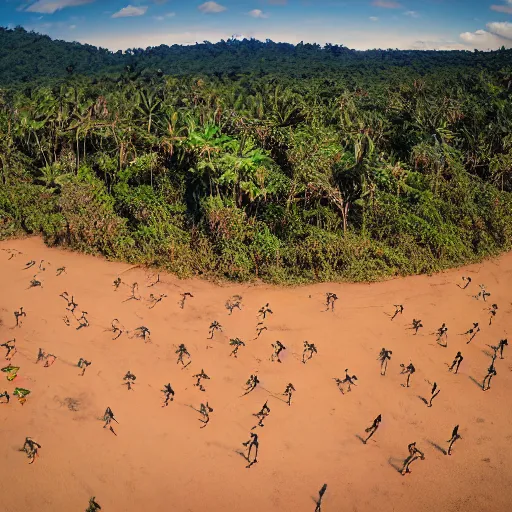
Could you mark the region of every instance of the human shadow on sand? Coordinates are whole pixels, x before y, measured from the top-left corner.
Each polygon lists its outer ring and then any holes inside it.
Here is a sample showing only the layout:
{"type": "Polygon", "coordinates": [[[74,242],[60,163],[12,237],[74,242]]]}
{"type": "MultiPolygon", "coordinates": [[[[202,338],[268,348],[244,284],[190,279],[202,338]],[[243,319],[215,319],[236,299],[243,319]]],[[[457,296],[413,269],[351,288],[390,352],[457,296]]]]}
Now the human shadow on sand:
{"type": "Polygon", "coordinates": [[[392,467],[400,474],[404,463],[404,459],[401,458],[391,457],[388,460],[388,464],[392,467]]]}
{"type": "Polygon", "coordinates": [[[425,405],[428,405],[428,403],[427,399],[419,395],[416,396],[421,400],[421,401],[425,403],[425,405]]]}
{"type": "Polygon", "coordinates": [[[475,377],[469,376],[469,379],[475,383],[480,389],[483,389],[483,384],[479,381],[474,378],[475,377]]]}
{"type": "Polygon", "coordinates": [[[430,440],[427,440],[427,442],[437,450],[444,454],[442,455],[447,455],[447,454],[446,450],[434,442],[430,440]]]}

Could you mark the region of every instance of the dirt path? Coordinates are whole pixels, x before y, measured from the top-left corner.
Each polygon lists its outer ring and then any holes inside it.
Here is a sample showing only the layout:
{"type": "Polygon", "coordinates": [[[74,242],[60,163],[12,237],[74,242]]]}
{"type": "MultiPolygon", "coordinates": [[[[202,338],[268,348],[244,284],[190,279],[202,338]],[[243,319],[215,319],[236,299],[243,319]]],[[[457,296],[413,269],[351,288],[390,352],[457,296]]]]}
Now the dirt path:
{"type": "Polygon", "coordinates": [[[512,385],[512,347],[506,348],[490,390],[484,393],[479,386],[491,361],[488,346],[512,334],[512,254],[466,269],[375,284],[322,284],[292,289],[242,285],[217,286],[200,280],[182,281],[162,273],[160,283],[148,288],[154,277],[142,269],[44,246],[38,238],[0,243],[0,249],[16,249],[24,253],[9,259],[9,252],[0,250],[0,344],[15,337],[18,350],[11,363],[21,368],[13,383],[0,372],[0,391],[9,390],[12,403],[0,406],[0,509],[9,512],[85,511],[90,496],[95,495],[104,512],[169,511],[313,512],[320,487],[327,482],[322,511],[508,511],[512,502],[512,412],[509,393],[512,385]],[[271,410],[263,428],[257,428],[260,443],[259,462],[249,469],[239,453],[257,419],[253,416],[267,400],[271,410]],[[108,330],[116,317],[128,332],[144,324],[151,330],[151,344],[124,332],[115,342],[108,330]],[[87,310],[90,326],[77,330],[78,324],[59,295],[65,291],[74,296],[79,311],[87,310]],[[397,472],[414,440],[427,458],[412,464],[412,474],[403,477],[397,472]],[[41,443],[40,457],[30,466],[25,455],[18,451],[27,435],[41,443]],[[359,379],[350,393],[341,394],[332,378],[344,378],[346,368],[359,379]],[[258,309],[269,301],[272,312],[260,337],[255,339],[258,309]],[[366,447],[358,438],[380,412],[384,421],[366,447]],[[441,453],[456,423],[463,438],[456,443],[451,458],[441,453]],[[378,356],[382,346],[393,351],[386,376],[380,376],[378,356]],[[193,362],[185,369],[176,364],[176,348],[184,342],[193,362]],[[119,424],[113,424],[117,437],[101,426],[105,407],[111,407],[119,424]],[[200,430],[198,407],[207,400],[213,409],[207,427],[200,430]],[[303,340],[314,342],[319,352],[306,364],[301,363],[303,340]],[[51,367],[35,364],[39,347],[59,357],[51,367]],[[404,388],[399,363],[416,365],[410,388],[404,388]],[[229,315],[224,302],[235,293],[243,296],[242,308],[229,315]],[[448,348],[437,345],[434,332],[445,321],[448,327],[448,348]],[[276,339],[286,345],[281,364],[269,361],[276,339]],[[261,383],[252,393],[242,397],[246,380],[257,371],[261,383]],[[176,393],[173,403],[162,408],[163,385],[170,382],[176,393]],[[457,376],[446,369],[459,349],[465,357],[457,376]],[[428,397],[434,380],[442,391],[429,409],[419,397],[428,397]],[[323,311],[326,291],[339,295],[334,313],[323,311]],[[32,390],[24,407],[11,394],[16,386],[32,390]],[[492,294],[487,303],[472,298],[482,282],[492,294]],[[482,329],[469,346],[463,333],[478,321],[482,329]],[[200,392],[192,376],[202,369],[211,377],[200,392]],[[280,395],[290,381],[296,389],[290,408],[280,395]],[[46,270],[37,275],[43,286],[27,289],[41,259],[46,270]],[[231,358],[229,339],[237,336],[247,343],[231,358]],[[27,314],[20,328],[15,328],[14,311],[22,305],[27,314]],[[224,330],[207,341],[209,324],[217,319],[224,330]],[[128,369],[138,377],[131,392],[122,383],[128,369]],[[420,318],[425,327],[414,337],[409,329],[413,318],[420,318]],[[456,286],[463,274],[472,276],[473,282],[465,292],[456,286]],[[82,378],[76,365],[80,357],[93,362],[82,378]],[[142,300],[128,300],[133,282],[138,282],[142,300]],[[487,307],[496,302],[500,309],[491,327],[487,307]],[[149,294],[168,296],[150,310],[149,294]],[[404,304],[404,313],[391,322],[394,304],[404,304]],[[192,292],[182,310],[178,303],[184,291],[192,292]],[[112,283],[119,275],[123,283],[116,292],[112,283]],[[32,269],[22,270],[29,260],[37,261],[32,269]],[[56,277],[56,269],[64,265],[67,271],[56,277]]]}

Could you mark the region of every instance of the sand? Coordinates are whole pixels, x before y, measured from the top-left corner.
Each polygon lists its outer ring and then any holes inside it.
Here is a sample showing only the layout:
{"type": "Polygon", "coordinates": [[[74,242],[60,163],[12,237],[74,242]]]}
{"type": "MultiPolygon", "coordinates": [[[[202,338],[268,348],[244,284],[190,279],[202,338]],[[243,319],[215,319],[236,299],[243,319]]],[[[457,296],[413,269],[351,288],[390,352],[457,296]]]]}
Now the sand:
{"type": "Polygon", "coordinates": [[[374,284],[323,284],[294,288],[280,288],[264,285],[217,285],[198,279],[184,281],[162,273],[158,285],[147,287],[157,276],[147,270],[67,251],[47,248],[38,238],[1,242],[0,249],[17,249],[23,253],[10,259],[8,251],[0,250],[0,343],[16,337],[18,352],[11,363],[22,368],[13,383],[0,374],[0,390],[11,392],[11,404],[0,406],[0,509],[6,512],[84,511],[92,495],[106,512],[159,511],[274,511],[313,512],[320,487],[327,482],[322,511],[508,511],[512,502],[512,412],[509,395],[512,384],[512,348],[506,348],[490,390],[483,393],[480,384],[491,361],[489,346],[511,335],[512,255],[432,276],[418,276],[374,284]],[[240,451],[257,421],[254,415],[267,399],[272,413],[258,430],[260,445],[258,463],[248,469],[240,451]],[[109,327],[115,317],[129,332],[144,324],[151,330],[151,343],[124,333],[114,342],[109,327]],[[407,455],[407,445],[415,440],[427,458],[413,463],[410,474],[402,477],[397,470],[407,455]],[[65,291],[74,296],[79,311],[87,310],[90,327],[79,329],[60,294],[65,291]],[[43,445],[33,465],[20,449],[27,435],[43,445]],[[346,368],[359,379],[350,393],[341,394],[332,378],[344,378],[346,368]],[[269,328],[256,339],[257,311],[268,301],[273,312],[264,323],[269,328]],[[359,439],[378,414],[382,414],[382,425],[366,446],[359,439]],[[178,344],[186,343],[192,363],[184,370],[175,361],[178,344]],[[119,424],[113,424],[117,437],[101,426],[105,407],[111,407],[119,424]],[[206,428],[200,429],[198,407],[207,400],[214,410],[206,428]],[[386,376],[381,376],[378,356],[382,346],[393,352],[386,376]],[[229,315],[224,302],[235,293],[243,296],[242,310],[229,315]],[[452,457],[442,453],[456,423],[463,438],[455,443],[452,457]],[[301,362],[304,339],[314,343],[319,351],[306,365],[301,362]],[[400,363],[416,365],[410,388],[403,387],[400,363]],[[433,333],[445,321],[448,327],[448,348],[439,346],[433,333]],[[53,365],[34,364],[40,347],[58,357],[53,365]],[[478,320],[483,329],[468,346],[462,333],[478,320]],[[282,363],[271,362],[272,344],[278,339],[288,348],[281,355],[282,363]],[[261,383],[252,393],[242,397],[246,380],[257,371],[261,383]],[[339,296],[334,312],[324,312],[325,292],[334,292],[339,296]],[[446,369],[459,349],[465,358],[456,376],[446,369]],[[176,393],[174,401],[163,408],[163,385],[170,382],[176,393]],[[239,337],[246,343],[235,358],[230,356],[229,338],[239,337]],[[32,391],[23,407],[12,394],[15,385],[32,391]],[[211,377],[202,393],[193,383],[201,368],[211,377]],[[420,397],[429,397],[434,380],[442,391],[429,409],[420,397]],[[41,259],[47,269],[38,274],[43,286],[27,289],[41,259]],[[482,282],[492,294],[487,303],[473,298],[482,282]],[[16,328],[13,312],[22,305],[27,314],[20,328],[16,328]],[[296,389],[289,407],[281,394],[290,381],[296,389]],[[224,330],[208,341],[208,327],[216,319],[224,330]],[[129,300],[131,283],[138,282],[143,300],[129,300]],[[122,379],[129,369],[138,378],[129,392],[122,379]],[[92,362],[82,378],[76,365],[80,356],[92,362]],[[420,318],[424,326],[416,337],[409,328],[413,318],[420,318]],[[496,302],[500,310],[490,327],[487,307],[496,302]],[[168,295],[150,310],[149,293],[168,295]],[[474,279],[466,291],[456,286],[466,274],[474,279]],[[404,304],[404,313],[390,322],[395,304],[404,304]],[[181,310],[180,292],[192,293],[181,310]],[[38,261],[34,269],[22,270],[28,260],[38,261]],[[119,275],[124,282],[116,292],[112,284],[119,275]],[[56,268],[66,266],[66,273],[56,277],[56,268]],[[67,313],[72,325],[68,326],[62,320],[67,313]]]}

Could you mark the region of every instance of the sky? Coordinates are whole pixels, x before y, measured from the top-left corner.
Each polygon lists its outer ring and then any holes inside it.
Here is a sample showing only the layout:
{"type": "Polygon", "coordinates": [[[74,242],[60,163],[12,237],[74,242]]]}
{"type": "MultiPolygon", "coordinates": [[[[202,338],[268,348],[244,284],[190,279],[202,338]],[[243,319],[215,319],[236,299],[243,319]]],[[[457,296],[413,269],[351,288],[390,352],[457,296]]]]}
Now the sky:
{"type": "Polygon", "coordinates": [[[165,44],[192,44],[205,41],[215,42],[235,36],[294,43],[300,42],[341,44],[354,49],[390,48],[411,49],[496,49],[501,47],[512,48],[512,0],[221,0],[215,1],[193,0],[0,0],[0,26],[12,28],[19,25],[26,29],[49,35],[53,38],[86,43],[116,51],[165,44]]]}

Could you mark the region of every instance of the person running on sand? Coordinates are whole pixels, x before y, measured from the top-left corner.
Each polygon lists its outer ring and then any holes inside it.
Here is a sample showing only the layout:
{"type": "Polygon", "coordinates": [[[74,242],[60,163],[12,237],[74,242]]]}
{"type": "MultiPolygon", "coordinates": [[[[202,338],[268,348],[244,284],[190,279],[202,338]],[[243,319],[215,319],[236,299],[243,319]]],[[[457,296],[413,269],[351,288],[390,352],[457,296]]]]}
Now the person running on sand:
{"type": "Polygon", "coordinates": [[[268,406],[268,399],[264,404],[262,408],[258,413],[254,414],[253,415],[257,417],[259,421],[257,425],[253,427],[252,426],[252,430],[259,426],[260,427],[264,427],[263,421],[269,415],[271,411],[269,407],[268,406]]]}
{"type": "Polygon", "coordinates": [[[403,476],[407,473],[411,473],[411,470],[409,468],[410,464],[419,458],[422,460],[426,459],[424,453],[419,450],[416,446],[416,441],[408,445],[409,456],[405,460],[402,468],[400,472],[403,476]]]}
{"type": "Polygon", "coordinates": [[[273,344],[271,344],[274,350],[272,355],[271,357],[271,361],[277,360],[278,363],[281,363],[280,357],[280,353],[287,348],[279,341],[277,341],[273,344]]]}
{"type": "Polygon", "coordinates": [[[230,352],[230,356],[234,356],[236,359],[239,348],[242,346],[246,346],[244,342],[238,338],[233,338],[235,339],[230,339],[230,340],[229,344],[234,347],[231,353],[230,352]]]}
{"type": "Polygon", "coordinates": [[[241,306],[242,296],[238,295],[234,295],[232,298],[228,299],[228,300],[225,304],[226,309],[228,309],[230,313],[228,314],[232,315],[233,310],[236,308],[240,310],[241,310],[241,306]]]}
{"type": "Polygon", "coordinates": [[[14,315],[16,320],[16,325],[17,327],[21,327],[21,322],[20,318],[25,317],[27,316],[25,311],[23,311],[23,307],[20,307],[19,311],[14,311],[14,315]]]}
{"type": "Polygon", "coordinates": [[[490,316],[489,321],[489,325],[491,325],[493,319],[496,315],[498,308],[497,304],[492,304],[492,307],[490,308],[489,309],[490,316]]]}
{"type": "Polygon", "coordinates": [[[149,306],[149,309],[153,309],[157,304],[163,300],[163,298],[165,298],[168,296],[165,294],[161,294],[157,297],[152,293],[151,292],[149,300],[152,304],[153,305],[149,306]]]}
{"type": "Polygon", "coordinates": [[[383,377],[386,373],[388,361],[391,359],[392,351],[382,348],[382,349],[377,359],[381,362],[381,374],[383,377]]]}
{"type": "Polygon", "coordinates": [[[258,434],[250,432],[250,439],[242,444],[248,448],[248,452],[245,458],[249,464],[245,468],[250,468],[253,464],[257,463],[257,458],[259,446],[258,434]],[[254,447],[255,451],[253,461],[250,460],[251,456],[251,452],[254,447]]]}
{"type": "Polygon", "coordinates": [[[263,317],[263,320],[265,320],[267,314],[273,314],[273,312],[269,307],[269,303],[266,303],[263,307],[262,306],[258,312],[258,316],[263,317]]]}
{"type": "Polygon", "coordinates": [[[201,383],[201,379],[210,380],[210,377],[206,374],[205,374],[203,369],[201,369],[201,372],[195,375],[193,375],[193,378],[197,378],[197,381],[195,385],[194,383],[194,386],[199,387],[200,391],[205,391],[205,389],[201,383]]]}
{"type": "Polygon", "coordinates": [[[42,282],[36,279],[37,275],[34,275],[32,281],[31,279],[29,288],[38,287],[42,287],[42,282]]]}
{"type": "Polygon", "coordinates": [[[246,384],[245,393],[241,396],[244,396],[248,394],[256,388],[256,386],[260,383],[259,379],[256,374],[251,374],[249,379],[247,380],[245,386],[246,384]]]}
{"type": "Polygon", "coordinates": [[[150,330],[145,326],[138,326],[134,331],[136,337],[141,338],[143,339],[145,343],[147,343],[151,341],[150,336],[150,330]]]}
{"type": "Polygon", "coordinates": [[[181,294],[182,299],[179,302],[179,304],[181,309],[184,309],[186,299],[189,297],[193,298],[194,296],[189,292],[185,292],[181,294]]]}
{"type": "Polygon", "coordinates": [[[436,340],[439,345],[443,347],[447,347],[447,334],[448,328],[447,328],[445,323],[443,323],[441,327],[437,330],[436,335],[437,333],[437,340],[436,340]],[[444,337],[445,339],[445,344],[440,343],[440,342],[444,337]]]}
{"type": "Polygon", "coordinates": [[[5,359],[9,361],[10,361],[17,351],[15,344],[16,343],[16,339],[12,339],[0,345],[0,347],[3,347],[7,349],[7,354],[6,352],[5,359]]]}
{"type": "Polygon", "coordinates": [[[462,438],[458,433],[459,425],[456,425],[453,430],[452,433],[450,440],[448,440],[449,446],[447,451],[447,455],[451,455],[451,451],[454,443],[459,439],[463,439],[462,438]]]}
{"type": "Polygon", "coordinates": [[[304,341],[304,347],[302,359],[302,363],[305,364],[306,362],[307,361],[311,359],[313,355],[317,353],[317,349],[315,345],[312,343],[307,342],[309,341],[304,341]],[[306,354],[310,354],[309,355],[306,360],[306,354]]]}
{"type": "Polygon", "coordinates": [[[78,363],[77,366],[82,369],[81,377],[82,376],[84,376],[85,370],[86,372],[87,367],[91,365],[91,362],[88,361],[83,358],[80,358],[78,363]]]}
{"type": "Polygon", "coordinates": [[[290,407],[291,405],[292,395],[295,390],[295,389],[292,383],[289,383],[283,393],[284,396],[287,396],[287,403],[290,407]]]}
{"type": "Polygon", "coordinates": [[[464,277],[463,275],[462,280],[465,283],[463,287],[458,284],[456,285],[460,288],[464,290],[469,286],[472,280],[471,277],[464,277]]]}
{"type": "Polygon", "coordinates": [[[319,498],[316,504],[315,512],[321,512],[321,504],[325,493],[327,488],[327,484],[324,484],[320,490],[319,493],[319,498]]]}
{"type": "Polygon", "coordinates": [[[185,368],[191,363],[190,359],[191,357],[185,345],[181,343],[175,353],[178,354],[177,364],[181,363],[183,367],[184,368],[185,368]],[[188,357],[189,361],[186,365],[183,360],[184,355],[188,357]]]}
{"type": "Polygon", "coordinates": [[[62,273],[66,273],[66,267],[65,266],[57,268],[56,272],[56,276],[60,276],[62,273]]]}
{"type": "Polygon", "coordinates": [[[399,314],[403,314],[404,309],[403,305],[399,304],[400,305],[394,305],[395,309],[395,313],[393,315],[391,319],[391,321],[399,314]]]}
{"type": "Polygon", "coordinates": [[[113,281],[114,291],[117,291],[122,282],[120,276],[113,281]]]}
{"type": "Polygon", "coordinates": [[[30,460],[29,464],[32,464],[34,461],[36,456],[38,456],[38,451],[41,447],[41,445],[39,444],[31,438],[30,437],[26,437],[25,442],[22,449],[19,451],[24,451],[27,455],[30,460]]]}
{"type": "Polygon", "coordinates": [[[85,512],[96,512],[99,510],[101,510],[101,506],[95,501],[95,497],[94,496],[90,498],[89,502],[88,507],[85,512]]]}
{"type": "Polygon", "coordinates": [[[374,420],[371,426],[365,429],[365,432],[369,434],[366,439],[363,440],[363,443],[366,444],[368,440],[372,437],[377,430],[382,420],[381,414],[379,414],[374,420]]]}
{"type": "Polygon", "coordinates": [[[221,324],[217,321],[215,321],[211,323],[209,328],[210,330],[210,337],[207,339],[213,339],[215,330],[220,330],[218,331],[222,332],[222,328],[221,324]]]}
{"type": "Polygon", "coordinates": [[[493,346],[492,349],[493,347],[495,358],[499,350],[500,353],[500,359],[504,359],[503,355],[503,351],[505,346],[508,346],[508,341],[507,339],[504,339],[500,340],[497,346],[493,346]]]}
{"type": "Polygon", "coordinates": [[[437,387],[437,383],[435,381],[434,383],[431,392],[431,396],[428,403],[428,407],[432,407],[432,402],[435,397],[440,393],[440,391],[437,387]]]}
{"type": "Polygon", "coordinates": [[[103,421],[105,421],[105,425],[102,427],[105,428],[108,426],[110,431],[116,435],[111,424],[111,421],[116,421],[114,422],[119,423],[115,418],[113,412],[110,407],[107,407],[107,408],[104,414],[103,421]]]}
{"type": "Polygon", "coordinates": [[[449,371],[452,371],[455,366],[455,372],[453,373],[457,374],[458,372],[459,367],[464,358],[463,357],[461,354],[460,350],[459,353],[458,351],[455,358],[452,363],[453,364],[449,367],[449,371]]]}
{"type": "MultiPolygon", "coordinates": [[[[118,319],[114,318],[111,323],[111,329],[114,336],[111,340],[116,340],[122,335],[124,331],[122,330],[121,325],[118,319]]],[[[149,334],[149,329],[148,332],[149,334]]]]}
{"type": "Polygon", "coordinates": [[[165,395],[165,401],[162,407],[168,406],[168,402],[174,400],[174,397],[175,393],[170,384],[169,382],[168,384],[164,385],[164,389],[162,391],[165,395]]]}
{"type": "Polygon", "coordinates": [[[204,419],[199,419],[203,424],[202,428],[206,427],[210,419],[209,414],[209,413],[214,411],[214,409],[209,406],[208,402],[206,402],[206,404],[201,403],[200,408],[200,413],[204,419]]]}
{"type": "Polygon", "coordinates": [[[411,376],[415,373],[416,370],[414,366],[411,361],[407,367],[403,364],[400,365],[402,368],[401,374],[407,374],[407,377],[406,384],[402,384],[403,387],[410,387],[410,380],[411,376]]]}
{"type": "Polygon", "coordinates": [[[26,270],[32,267],[36,264],[35,260],[30,260],[32,261],[27,262],[24,268],[22,269],[25,270],[26,270]]]}
{"type": "Polygon", "coordinates": [[[76,330],[80,330],[81,329],[89,326],[89,322],[85,315],[89,314],[85,311],[82,311],[82,315],[78,320],[79,325],[76,329],[76,330]]]}
{"type": "Polygon", "coordinates": [[[486,391],[486,390],[490,389],[490,385],[492,377],[497,375],[496,368],[495,370],[494,364],[494,360],[493,362],[488,369],[488,373],[487,374],[484,378],[482,386],[482,390],[486,391]],[[487,380],[487,384],[486,386],[486,382],[487,380]]]}
{"type": "Polygon", "coordinates": [[[326,310],[324,311],[328,311],[330,307],[332,312],[334,311],[335,303],[338,299],[337,295],[334,293],[327,292],[329,293],[326,293],[326,310]]]}
{"type": "Polygon", "coordinates": [[[422,324],[420,319],[413,319],[412,323],[412,327],[411,329],[415,330],[415,333],[413,334],[417,335],[419,329],[423,327],[423,324],[422,324]]]}
{"type": "Polygon", "coordinates": [[[0,404],[5,403],[5,404],[9,404],[10,400],[10,396],[7,390],[2,393],[0,393],[0,399],[5,398],[6,401],[1,401],[0,404]]]}
{"type": "Polygon", "coordinates": [[[256,327],[257,334],[257,338],[259,338],[262,332],[268,329],[267,328],[266,326],[263,326],[263,322],[259,322],[256,327]]]}
{"type": "Polygon", "coordinates": [[[124,379],[122,380],[126,382],[122,385],[126,384],[127,385],[127,389],[130,390],[132,389],[132,384],[134,384],[136,379],[136,376],[129,371],[128,371],[123,378],[124,379]]]}

